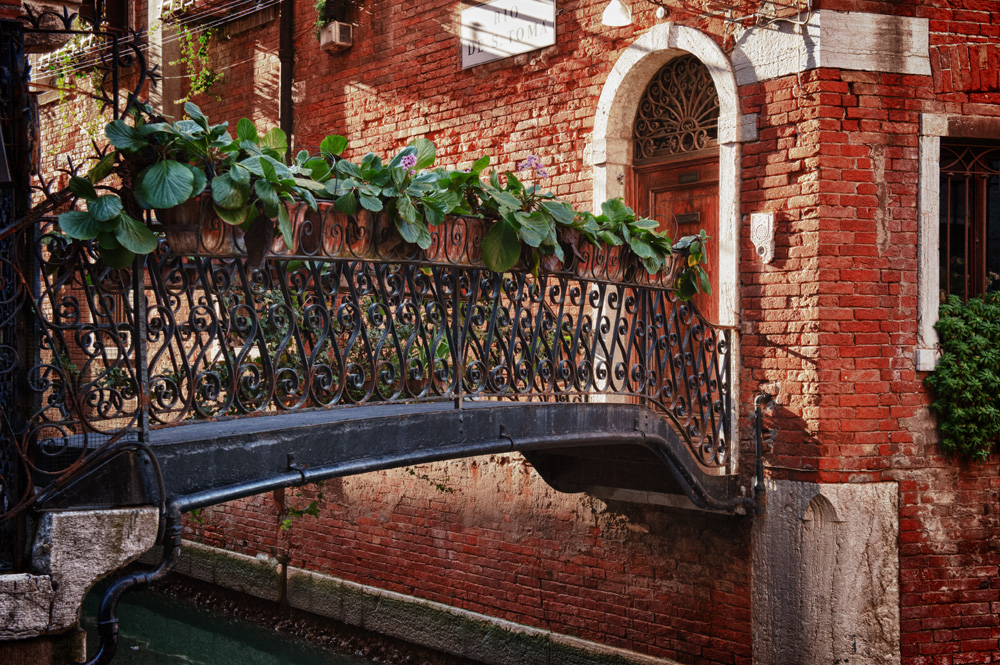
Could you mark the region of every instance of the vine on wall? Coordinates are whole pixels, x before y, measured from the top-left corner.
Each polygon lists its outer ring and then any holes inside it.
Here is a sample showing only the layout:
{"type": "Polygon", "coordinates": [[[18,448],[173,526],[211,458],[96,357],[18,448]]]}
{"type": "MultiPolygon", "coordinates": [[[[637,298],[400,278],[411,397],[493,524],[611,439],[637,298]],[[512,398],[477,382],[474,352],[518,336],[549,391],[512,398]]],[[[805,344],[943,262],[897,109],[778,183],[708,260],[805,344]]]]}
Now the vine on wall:
{"type": "Polygon", "coordinates": [[[183,65],[189,81],[189,89],[187,95],[175,101],[176,104],[183,104],[200,94],[208,94],[218,101],[222,99],[219,95],[210,92],[212,87],[223,80],[223,74],[212,68],[210,61],[212,40],[215,30],[207,29],[197,33],[193,30],[183,26],[178,29],[178,42],[182,56],[169,64],[173,65],[183,65]]]}
{"type": "Polygon", "coordinates": [[[943,448],[950,453],[955,453],[982,462],[992,453],[1000,435],[1000,292],[991,292],[982,297],[969,299],[967,303],[952,294],[940,307],[939,320],[935,327],[940,338],[941,357],[936,369],[925,381],[935,395],[930,409],[938,416],[943,448]]]}

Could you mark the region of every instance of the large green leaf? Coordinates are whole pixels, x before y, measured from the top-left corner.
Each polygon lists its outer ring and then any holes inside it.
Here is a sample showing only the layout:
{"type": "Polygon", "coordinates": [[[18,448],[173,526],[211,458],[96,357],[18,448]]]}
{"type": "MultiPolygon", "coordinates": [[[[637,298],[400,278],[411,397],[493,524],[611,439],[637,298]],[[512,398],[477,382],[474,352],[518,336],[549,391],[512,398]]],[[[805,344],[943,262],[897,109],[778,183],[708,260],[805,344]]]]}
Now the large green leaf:
{"type": "Polygon", "coordinates": [[[417,161],[413,168],[415,170],[420,170],[428,168],[434,163],[436,156],[436,149],[432,141],[425,138],[418,138],[408,144],[416,149],[416,153],[417,161]]]}
{"type": "Polygon", "coordinates": [[[93,183],[99,183],[113,171],[115,162],[115,153],[109,153],[103,157],[92,167],[88,173],[88,179],[93,183]]]}
{"type": "Polygon", "coordinates": [[[551,227],[548,218],[543,213],[537,212],[529,214],[521,212],[517,212],[514,216],[521,226],[519,233],[520,238],[528,245],[532,247],[539,247],[550,235],[551,227]]]}
{"type": "Polygon", "coordinates": [[[631,209],[626,206],[621,198],[617,198],[603,202],[601,206],[603,214],[607,216],[612,225],[612,228],[615,229],[627,219],[633,215],[631,209]]]}
{"type": "Polygon", "coordinates": [[[87,206],[90,214],[97,220],[101,222],[106,222],[116,217],[122,212],[123,208],[121,199],[116,195],[112,194],[108,194],[89,201],[87,206]]]}
{"type": "Polygon", "coordinates": [[[574,210],[568,203],[561,201],[541,201],[541,207],[552,216],[558,224],[567,225],[573,224],[575,216],[574,210]]]}
{"type": "Polygon", "coordinates": [[[471,172],[477,174],[479,173],[489,165],[490,161],[490,156],[483,156],[474,162],[471,168],[471,172]]]}
{"type": "Polygon", "coordinates": [[[422,199],[424,213],[427,223],[435,226],[440,224],[444,221],[445,215],[449,213],[454,206],[449,199],[443,196],[433,196],[431,197],[426,197],[422,199]]]}
{"type": "Polygon", "coordinates": [[[247,169],[237,164],[233,165],[228,174],[233,183],[240,185],[249,185],[251,178],[251,174],[247,169]]]}
{"type": "Polygon", "coordinates": [[[366,209],[373,212],[380,212],[383,208],[382,200],[375,196],[361,192],[359,197],[361,205],[366,209]]]}
{"type": "Polygon", "coordinates": [[[73,194],[78,197],[83,199],[90,200],[98,198],[98,195],[90,179],[77,176],[72,176],[69,181],[68,187],[73,194]]]}
{"type": "Polygon", "coordinates": [[[271,183],[265,180],[257,180],[254,184],[254,188],[257,195],[265,205],[272,206],[280,205],[280,200],[276,191],[271,183]]]}
{"type": "Polygon", "coordinates": [[[498,206],[511,210],[517,210],[521,208],[521,203],[517,198],[510,194],[501,190],[490,187],[492,188],[486,190],[488,195],[496,202],[498,206]]]}
{"type": "Polygon", "coordinates": [[[89,212],[75,210],[62,213],[59,217],[59,226],[65,234],[71,238],[81,240],[87,240],[95,238],[102,229],[101,223],[92,216],[89,212]]]}
{"type": "Polygon", "coordinates": [[[273,165],[268,161],[264,159],[261,159],[260,164],[263,177],[265,181],[273,184],[277,184],[279,180],[277,173],[273,165]]]}
{"type": "Polygon", "coordinates": [[[156,249],[158,242],[154,233],[141,222],[123,212],[120,216],[120,223],[115,233],[115,237],[123,247],[137,254],[148,254],[156,249]]]}
{"type": "Polygon", "coordinates": [[[339,135],[329,135],[323,139],[320,145],[320,149],[323,154],[331,157],[338,156],[346,149],[348,142],[346,138],[339,135]]]}
{"type": "Polygon", "coordinates": [[[253,122],[246,118],[243,118],[238,121],[236,132],[238,141],[250,141],[256,144],[259,140],[256,128],[253,122]]]}
{"type": "Polygon", "coordinates": [[[357,198],[353,192],[346,192],[336,200],[334,205],[336,210],[348,215],[355,215],[357,208],[357,198]]]}
{"type": "Polygon", "coordinates": [[[239,165],[245,168],[253,174],[259,177],[266,177],[263,164],[267,163],[273,170],[276,176],[275,180],[288,178],[291,174],[287,166],[280,162],[266,155],[256,155],[247,158],[239,162],[239,165]]]}
{"type": "Polygon", "coordinates": [[[293,233],[287,209],[284,205],[279,205],[277,211],[278,226],[286,245],[289,249],[293,249],[293,233]]]}
{"type": "Polygon", "coordinates": [[[495,272],[503,272],[510,269],[516,262],[520,255],[520,244],[518,238],[517,230],[507,221],[501,220],[494,225],[482,240],[481,246],[483,261],[489,269],[495,272]]]}
{"type": "Polygon", "coordinates": [[[126,124],[122,119],[116,119],[106,125],[105,130],[105,134],[113,146],[118,149],[133,152],[141,149],[149,145],[145,138],[133,127],[126,124]]]}
{"type": "Polygon", "coordinates": [[[184,163],[168,160],[155,163],[140,175],[141,181],[139,189],[143,197],[152,207],[160,209],[173,207],[182,203],[191,197],[194,189],[194,176],[184,163]]]}
{"type": "Polygon", "coordinates": [[[635,236],[629,237],[629,245],[634,253],[641,258],[655,258],[658,256],[655,250],[645,241],[635,236]]]}
{"type": "Polygon", "coordinates": [[[309,178],[293,178],[293,181],[297,187],[311,192],[322,193],[326,191],[326,186],[322,183],[309,178]]]}
{"type": "Polygon", "coordinates": [[[215,204],[214,209],[216,213],[224,222],[236,226],[243,224],[248,218],[250,212],[254,210],[254,206],[246,206],[232,210],[219,207],[215,204]]]}
{"type": "Polygon", "coordinates": [[[261,138],[260,145],[265,148],[273,150],[283,157],[288,148],[287,135],[280,127],[273,127],[261,138]]]}
{"type": "Polygon", "coordinates": [[[416,243],[420,234],[417,224],[411,224],[401,217],[395,220],[395,226],[401,237],[407,242],[412,243],[416,243]]]}
{"type": "Polygon", "coordinates": [[[102,262],[109,267],[117,269],[123,269],[131,265],[135,257],[135,253],[123,247],[120,246],[113,248],[100,247],[99,251],[102,262]]]}
{"type": "Polygon", "coordinates": [[[185,163],[184,165],[191,171],[194,181],[191,197],[201,194],[205,189],[207,185],[207,178],[203,170],[199,167],[185,163]]]}
{"type": "Polygon", "coordinates": [[[362,176],[360,167],[356,164],[345,159],[337,161],[335,168],[337,174],[350,177],[356,179],[361,179],[362,176]]]}
{"type": "Polygon", "coordinates": [[[303,166],[310,172],[312,179],[320,182],[325,181],[330,177],[332,169],[330,165],[325,160],[318,158],[307,159],[303,166]]]}
{"type": "Polygon", "coordinates": [[[184,104],[185,113],[192,119],[200,125],[207,131],[209,128],[208,120],[199,107],[190,101],[189,101],[184,104]]]}
{"type": "Polygon", "coordinates": [[[232,210],[236,210],[245,206],[249,197],[249,186],[235,183],[232,180],[231,175],[227,173],[216,177],[212,182],[212,192],[213,200],[217,206],[232,210]]]}
{"type": "Polygon", "coordinates": [[[397,205],[400,216],[409,224],[416,224],[418,217],[418,212],[409,196],[405,195],[397,199],[397,205]]]}

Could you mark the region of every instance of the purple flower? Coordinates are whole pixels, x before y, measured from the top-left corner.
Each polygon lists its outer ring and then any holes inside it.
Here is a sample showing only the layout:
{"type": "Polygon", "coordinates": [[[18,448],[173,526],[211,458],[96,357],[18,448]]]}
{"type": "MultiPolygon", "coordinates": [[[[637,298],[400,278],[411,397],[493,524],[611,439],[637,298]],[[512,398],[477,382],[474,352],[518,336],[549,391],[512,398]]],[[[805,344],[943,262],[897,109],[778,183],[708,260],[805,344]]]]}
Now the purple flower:
{"type": "Polygon", "coordinates": [[[525,160],[517,165],[517,171],[522,172],[530,169],[534,170],[536,175],[542,178],[548,178],[549,174],[543,167],[541,162],[537,155],[527,155],[525,160]]]}
{"type": "Polygon", "coordinates": [[[400,161],[400,166],[413,172],[411,169],[416,165],[417,159],[416,155],[412,154],[409,154],[402,157],[400,161]]]}

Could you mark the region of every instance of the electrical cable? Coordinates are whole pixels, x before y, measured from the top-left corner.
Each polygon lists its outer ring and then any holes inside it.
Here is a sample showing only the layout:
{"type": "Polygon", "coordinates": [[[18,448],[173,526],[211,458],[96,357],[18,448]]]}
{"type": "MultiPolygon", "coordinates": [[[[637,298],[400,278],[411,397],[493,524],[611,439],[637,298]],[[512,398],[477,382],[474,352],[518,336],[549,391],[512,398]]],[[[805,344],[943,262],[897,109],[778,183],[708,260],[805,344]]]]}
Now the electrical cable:
{"type": "MultiPolygon", "coordinates": [[[[251,5],[235,13],[199,24],[197,29],[202,32],[234,21],[279,4],[280,0],[265,0],[261,3],[257,0],[234,0],[233,5],[251,5]]],[[[101,64],[106,58],[107,45],[101,45],[96,48],[98,52],[67,67],[55,69],[49,69],[45,71],[55,75],[67,76],[79,71],[86,71],[101,64]]],[[[180,41],[183,33],[179,31],[161,40],[160,47],[180,41]]],[[[141,51],[148,53],[150,45],[147,41],[136,47],[141,51]]],[[[188,22],[183,24],[170,22],[164,25],[171,27],[178,25],[186,26],[188,22]]],[[[119,47],[126,45],[126,40],[122,38],[119,42],[119,47]]],[[[189,23],[196,23],[193,18],[189,23]]]]}

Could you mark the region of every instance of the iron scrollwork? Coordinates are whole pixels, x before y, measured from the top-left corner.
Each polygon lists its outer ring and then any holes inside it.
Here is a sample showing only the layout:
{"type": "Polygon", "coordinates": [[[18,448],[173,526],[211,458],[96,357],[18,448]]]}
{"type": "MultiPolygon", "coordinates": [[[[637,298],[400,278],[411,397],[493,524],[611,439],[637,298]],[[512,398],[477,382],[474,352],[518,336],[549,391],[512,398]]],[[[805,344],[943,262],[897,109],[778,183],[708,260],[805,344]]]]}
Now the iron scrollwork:
{"type": "Polygon", "coordinates": [[[152,428],[208,420],[365,404],[470,400],[585,401],[600,394],[647,403],[673,422],[702,466],[723,468],[729,459],[729,331],[714,328],[663,285],[598,280],[568,272],[532,274],[525,269],[497,275],[481,267],[411,260],[269,258],[260,269],[251,269],[244,258],[183,257],[164,249],[146,259],[143,291],[144,317],[135,306],[133,271],[100,268],[91,247],[51,235],[37,252],[43,279],[38,307],[43,342],[43,355],[31,373],[31,387],[39,398],[27,446],[47,472],[55,473],[119,429],[134,428],[145,408],[152,428]],[[146,359],[146,380],[136,372],[135,355],[140,347],[146,359]]]}
{"type": "Polygon", "coordinates": [[[662,68],[648,85],[639,106],[635,122],[633,137],[636,160],[697,151],[708,147],[718,137],[719,97],[707,67],[691,55],[674,58],[662,68]]]}

